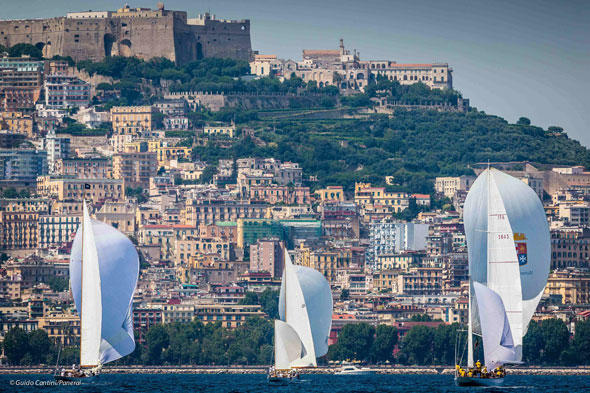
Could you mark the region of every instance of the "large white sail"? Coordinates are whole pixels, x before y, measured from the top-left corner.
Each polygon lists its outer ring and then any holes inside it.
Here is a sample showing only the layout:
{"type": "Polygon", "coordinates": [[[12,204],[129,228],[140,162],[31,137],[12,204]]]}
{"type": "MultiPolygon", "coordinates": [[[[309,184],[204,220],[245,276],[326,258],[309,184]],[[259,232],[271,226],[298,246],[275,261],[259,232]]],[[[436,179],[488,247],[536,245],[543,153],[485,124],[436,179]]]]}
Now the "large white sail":
{"type": "Polygon", "coordinates": [[[275,320],[274,328],[275,340],[275,368],[278,370],[287,370],[291,368],[293,362],[305,356],[305,349],[296,331],[288,324],[279,320],[275,320]]]}
{"type": "Polygon", "coordinates": [[[101,332],[102,317],[101,284],[97,249],[93,229],[85,201],[83,207],[82,240],[83,245],[81,250],[83,263],[80,276],[81,286],[81,306],[78,310],[81,321],[80,366],[95,367],[100,363],[100,354],[101,332]]]}
{"type": "Polygon", "coordinates": [[[81,340],[81,365],[86,366],[93,366],[113,361],[129,354],[135,349],[132,320],[132,300],[139,274],[139,259],[134,245],[128,238],[110,225],[90,219],[85,206],[84,211],[84,225],[79,228],[73,243],[70,260],[70,277],[73,296],[82,323],[81,340]]]}
{"type": "MultiPolygon", "coordinates": [[[[522,340],[546,284],[549,270],[550,256],[550,243],[548,227],[543,207],[536,193],[522,181],[494,169],[488,169],[481,173],[472,186],[466,198],[464,209],[464,220],[469,256],[469,269],[471,281],[482,283],[498,293],[504,302],[518,354],[520,358],[522,340]]],[[[478,308],[472,299],[470,306],[470,320],[474,333],[481,333],[480,321],[478,308]]]]}
{"type": "Polygon", "coordinates": [[[329,283],[322,274],[315,270],[307,267],[293,265],[287,252],[285,258],[285,264],[279,302],[279,310],[280,318],[294,329],[300,337],[305,349],[305,354],[299,359],[293,362],[291,366],[302,367],[317,366],[316,358],[325,355],[328,350],[328,339],[331,327],[332,315],[332,296],[329,283]]]}
{"type": "Polygon", "coordinates": [[[474,282],[473,287],[475,296],[479,309],[485,311],[480,314],[484,350],[485,364],[488,370],[492,370],[501,365],[508,363],[514,363],[520,361],[519,356],[515,347],[511,330],[502,299],[499,294],[478,282],[474,282]]]}
{"type": "MultiPolygon", "coordinates": [[[[523,326],[522,316],[523,308],[520,272],[514,241],[513,231],[504,205],[503,198],[498,189],[495,179],[494,172],[487,178],[489,197],[488,203],[487,260],[487,287],[498,294],[502,300],[512,332],[515,347],[522,348],[523,326]]],[[[488,309],[478,308],[480,311],[480,324],[482,319],[481,314],[487,313],[488,309]]]]}
{"type": "Polygon", "coordinates": [[[494,170],[493,175],[496,185],[502,197],[504,205],[514,236],[515,249],[517,253],[521,280],[521,289],[523,305],[522,310],[522,335],[526,334],[529,323],[534,313],[545,288],[550,268],[550,257],[551,251],[550,234],[546,216],[542,203],[536,193],[524,182],[500,171],[494,170]]]}

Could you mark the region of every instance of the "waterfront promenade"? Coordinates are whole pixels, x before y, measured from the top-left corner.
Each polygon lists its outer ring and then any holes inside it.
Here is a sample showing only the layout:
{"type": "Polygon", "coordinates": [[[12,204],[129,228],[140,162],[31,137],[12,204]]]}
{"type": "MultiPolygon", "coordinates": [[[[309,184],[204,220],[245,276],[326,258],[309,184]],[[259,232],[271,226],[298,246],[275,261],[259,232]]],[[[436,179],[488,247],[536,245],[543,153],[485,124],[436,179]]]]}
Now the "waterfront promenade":
{"type": "MultiPolygon", "coordinates": [[[[241,365],[231,366],[144,366],[135,365],[131,366],[106,366],[102,369],[104,374],[217,374],[265,374],[269,366],[245,366],[241,365]]],[[[432,374],[452,375],[454,371],[453,366],[367,366],[378,374],[432,374]]],[[[515,375],[590,375],[590,367],[516,367],[508,369],[508,374],[515,375]]],[[[55,367],[45,366],[20,366],[16,367],[0,366],[0,374],[52,374],[55,367]]],[[[340,367],[330,366],[303,370],[307,374],[335,374],[340,367]]]]}

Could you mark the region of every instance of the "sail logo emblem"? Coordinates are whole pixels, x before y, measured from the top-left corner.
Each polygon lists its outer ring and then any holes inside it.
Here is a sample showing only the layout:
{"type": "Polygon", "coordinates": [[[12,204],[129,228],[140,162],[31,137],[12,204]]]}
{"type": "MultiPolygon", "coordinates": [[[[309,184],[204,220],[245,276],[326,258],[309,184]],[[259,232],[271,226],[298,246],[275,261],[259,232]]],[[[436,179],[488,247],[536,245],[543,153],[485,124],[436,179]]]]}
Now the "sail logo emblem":
{"type": "Polygon", "coordinates": [[[527,264],[528,260],[527,252],[526,235],[523,233],[514,233],[514,239],[516,251],[518,262],[520,266],[527,264]]]}

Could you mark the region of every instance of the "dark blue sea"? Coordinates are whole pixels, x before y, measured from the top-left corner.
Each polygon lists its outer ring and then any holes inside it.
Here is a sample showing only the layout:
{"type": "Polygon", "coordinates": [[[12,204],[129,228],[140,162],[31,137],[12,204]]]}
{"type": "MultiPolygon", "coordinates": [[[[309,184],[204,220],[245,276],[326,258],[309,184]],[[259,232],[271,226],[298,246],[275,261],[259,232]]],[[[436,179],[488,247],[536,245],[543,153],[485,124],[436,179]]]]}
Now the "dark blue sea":
{"type": "Polygon", "coordinates": [[[459,388],[454,386],[453,377],[444,375],[379,375],[357,376],[317,375],[304,375],[302,381],[284,386],[268,386],[265,375],[229,375],[181,374],[168,375],[156,374],[104,374],[96,379],[78,386],[55,386],[51,375],[0,375],[0,392],[126,392],[163,392],[168,393],[203,392],[223,393],[230,392],[285,392],[302,393],[325,392],[331,393],[346,392],[424,392],[428,393],[439,392],[541,392],[545,393],[560,392],[590,392],[590,376],[508,376],[505,381],[505,386],[500,388],[459,388]]]}

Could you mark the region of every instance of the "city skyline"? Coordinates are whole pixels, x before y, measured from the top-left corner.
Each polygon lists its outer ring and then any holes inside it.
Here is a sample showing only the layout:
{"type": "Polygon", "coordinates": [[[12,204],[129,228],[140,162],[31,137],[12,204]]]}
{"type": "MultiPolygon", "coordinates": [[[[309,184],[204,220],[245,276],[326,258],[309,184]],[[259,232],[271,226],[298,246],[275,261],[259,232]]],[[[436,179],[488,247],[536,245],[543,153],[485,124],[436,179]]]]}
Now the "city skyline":
{"type": "MultiPolygon", "coordinates": [[[[567,1],[558,5],[545,1],[534,4],[526,1],[515,4],[504,2],[493,3],[456,1],[446,5],[442,11],[436,3],[426,1],[415,4],[375,1],[363,3],[329,1],[318,4],[301,1],[296,4],[280,4],[264,1],[245,4],[228,0],[193,3],[183,0],[164,2],[167,9],[187,10],[190,16],[209,11],[223,18],[250,18],[252,25],[252,48],[264,54],[275,54],[283,58],[301,59],[301,49],[335,49],[342,37],[347,48],[359,50],[362,59],[390,59],[399,62],[447,62],[454,70],[454,86],[480,110],[506,118],[510,122],[515,122],[521,115],[530,118],[533,124],[545,127],[555,125],[563,127],[568,134],[586,146],[590,145],[587,127],[590,116],[583,108],[590,85],[583,72],[590,66],[590,55],[586,49],[590,40],[590,28],[583,22],[589,18],[590,10],[580,1],[567,1]]],[[[62,0],[51,1],[51,9],[46,3],[35,1],[3,4],[5,19],[37,18],[63,15],[67,12],[88,9],[112,10],[124,5],[116,1],[102,1],[93,6],[74,6],[62,0]]],[[[154,1],[136,1],[129,6],[156,7],[154,1]]]]}

